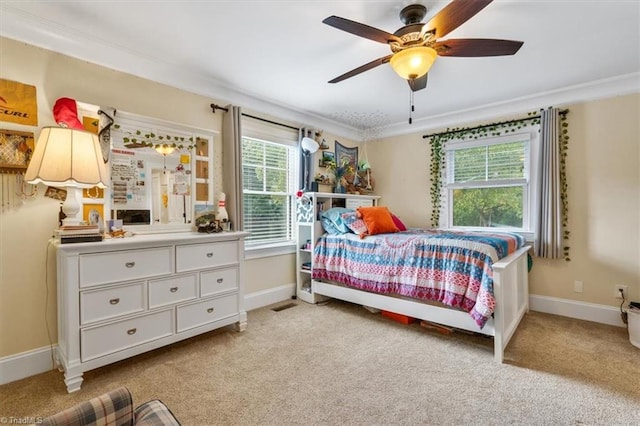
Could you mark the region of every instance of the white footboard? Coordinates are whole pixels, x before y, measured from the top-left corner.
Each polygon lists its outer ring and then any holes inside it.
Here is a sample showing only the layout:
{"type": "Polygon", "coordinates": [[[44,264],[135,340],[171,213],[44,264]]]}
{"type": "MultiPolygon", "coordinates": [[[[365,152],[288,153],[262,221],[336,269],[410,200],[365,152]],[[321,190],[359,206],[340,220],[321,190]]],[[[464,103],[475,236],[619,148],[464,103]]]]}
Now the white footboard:
{"type": "Polygon", "coordinates": [[[494,290],[496,301],[496,307],[493,318],[488,321],[481,330],[467,312],[431,305],[416,301],[372,293],[328,282],[313,280],[312,285],[314,294],[319,294],[337,299],[392,312],[461,329],[489,335],[494,337],[494,359],[498,362],[503,362],[504,350],[523,316],[528,310],[528,290],[527,253],[529,248],[525,247],[510,255],[494,265],[494,290]]]}
{"type": "Polygon", "coordinates": [[[494,264],[494,296],[496,300],[496,308],[494,312],[494,324],[495,328],[494,341],[494,356],[496,361],[503,362],[503,354],[521,319],[528,310],[529,291],[528,286],[528,258],[527,254],[530,248],[528,246],[520,249],[511,255],[494,264]]]}

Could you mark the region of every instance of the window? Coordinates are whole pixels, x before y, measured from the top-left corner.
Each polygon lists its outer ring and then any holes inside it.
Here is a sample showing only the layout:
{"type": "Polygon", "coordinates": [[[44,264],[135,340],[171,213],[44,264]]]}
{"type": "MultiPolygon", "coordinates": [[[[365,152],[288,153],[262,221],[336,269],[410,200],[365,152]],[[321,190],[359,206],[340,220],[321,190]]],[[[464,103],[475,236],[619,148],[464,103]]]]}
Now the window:
{"type": "Polygon", "coordinates": [[[267,125],[263,126],[253,122],[249,125],[243,124],[242,151],[244,230],[250,232],[245,244],[248,249],[295,244],[294,230],[296,179],[298,167],[297,152],[297,132],[274,129],[267,125]]]}
{"type": "Polygon", "coordinates": [[[446,219],[450,228],[484,229],[489,228],[526,232],[533,232],[535,197],[533,173],[536,160],[531,154],[537,144],[537,132],[531,132],[470,141],[451,142],[446,149],[445,187],[446,195],[446,219]]]}

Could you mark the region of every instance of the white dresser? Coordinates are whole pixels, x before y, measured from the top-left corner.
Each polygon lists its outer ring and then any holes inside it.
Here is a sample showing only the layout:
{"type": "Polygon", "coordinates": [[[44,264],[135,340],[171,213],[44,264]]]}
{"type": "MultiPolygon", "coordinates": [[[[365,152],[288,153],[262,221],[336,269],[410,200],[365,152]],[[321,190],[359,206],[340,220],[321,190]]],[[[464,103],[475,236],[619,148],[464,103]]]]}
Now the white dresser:
{"type": "Polygon", "coordinates": [[[123,239],[113,239],[92,243],[55,244],[57,252],[58,324],[58,341],[57,356],[60,368],[64,370],[68,393],[80,390],[83,372],[188,338],[226,325],[235,324],[240,332],[246,328],[246,314],[243,303],[243,286],[244,238],[249,234],[242,232],[229,232],[214,234],[200,234],[195,232],[140,235],[123,239]]]}

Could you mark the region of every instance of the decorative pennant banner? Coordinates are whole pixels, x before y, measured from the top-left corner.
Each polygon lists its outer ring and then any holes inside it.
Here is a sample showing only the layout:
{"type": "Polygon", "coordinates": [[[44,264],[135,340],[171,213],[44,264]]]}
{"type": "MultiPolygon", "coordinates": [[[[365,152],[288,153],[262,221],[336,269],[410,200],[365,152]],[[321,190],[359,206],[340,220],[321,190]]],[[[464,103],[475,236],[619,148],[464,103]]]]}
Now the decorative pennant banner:
{"type": "Polygon", "coordinates": [[[9,80],[0,79],[0,121],[3,121],[34,126],[38,126],[37,113],[37,106],[36,87],[9,80]]]}

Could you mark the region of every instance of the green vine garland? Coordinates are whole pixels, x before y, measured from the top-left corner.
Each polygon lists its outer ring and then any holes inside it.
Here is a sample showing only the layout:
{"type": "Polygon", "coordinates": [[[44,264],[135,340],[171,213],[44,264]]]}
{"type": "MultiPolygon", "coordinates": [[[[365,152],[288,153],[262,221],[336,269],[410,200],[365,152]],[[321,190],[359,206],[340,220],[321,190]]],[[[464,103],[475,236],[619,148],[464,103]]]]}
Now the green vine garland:
{"type": "Polygon", "coordinates": [[[437,227],[440,221],[442,180],[445,167],[445,161],[444,148],[449,141],[456,139],[476,139],[499,136],[511,132],[515,132],[525,127],[525,122],[530,122],[534,125],[540,123],[540,116],[535,112],[530,112],[526,118],[504,122],[495,123],[474,127],[467,127],[447,128],[446,131],[429,136],[425,136],[431,141],[431,159],[430,163],[431,183],[430,193],[432,201],[431,225],[437,227]]]}
{"type": "Polygon", "coordinates": [[[442,177],[442,170],[444,166],[444,135],[439,135],[431,138],[431,159],[430,163],[431,185],[430,192],[432,205],[431,218],[431,227],[438,227],[440,216],[442,177]]]}
{"type": "MultiPolygon", "coordinates": [[[[124,143],[127,148],[141,148],[148,147],[156,149],[157,148],[173,148],[178,150],[185,149],[190,150],[195,147],[193,137],[188,138],[180,136],[162,135],[157,135],[152,132],[148,132],[144,133],[138,129],[133,132],[126,131],[127,136],[122,137],[124,143]]],[[[120,124],[114,124],[114,129],[119,130],[120,128],[120,124]]]]}
{"type": "MultiPolygon", "coordinates": [[[[569,137],[568,132],[568,124],[566,114],[560,116],[560,120],[561,132],[559,144],[560,168],[559,172],[560,188],[561,212],[561,219],[563,230],[563,239],[568,242],[570,232],[568,229],[568,187],[566,173],[566,161],[569,137]]],[[[570,261],[570,255],[569,257],[570,247],[563,243],[564,258],[566,261],[570,261]]]]}
{"type": "MultiPolygon", "coordinates": [[[[444,132],[424,136],[431,141],[431,155],[429,168],[431,176],[431,183],[430,192],[432,204],[431,219],[431,226],[435,227],[439,226],[442,203],[441,193],[443,184],[442,180],[446,164],[445,153],[445,147],[448,142],[455,139],[478,139],[488,137],[493,137],[515,132],[526,126],[540,124],[540,117],[538,112],[529,112],[526,118],[473,127],[447,128],[444,132]]],[[[566,120],[566,114],[561,114],[561,133],[559,150],[560,160],[561,217],[563,229],[563,240],[569,240],[568,221],[568,199],[567,194],[568,188],[566,176],[566,159],[568,147],[568,124],[566,120]]],[[[566,261],[570,261],[569,252],[569,246],[564,245],[564,257],[566,261]]]]}

